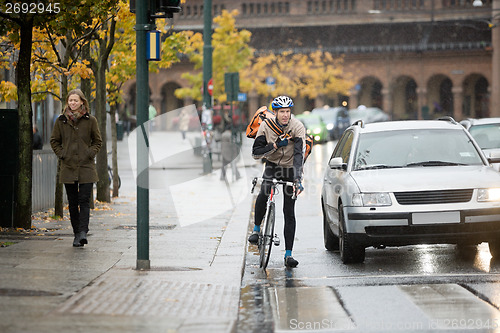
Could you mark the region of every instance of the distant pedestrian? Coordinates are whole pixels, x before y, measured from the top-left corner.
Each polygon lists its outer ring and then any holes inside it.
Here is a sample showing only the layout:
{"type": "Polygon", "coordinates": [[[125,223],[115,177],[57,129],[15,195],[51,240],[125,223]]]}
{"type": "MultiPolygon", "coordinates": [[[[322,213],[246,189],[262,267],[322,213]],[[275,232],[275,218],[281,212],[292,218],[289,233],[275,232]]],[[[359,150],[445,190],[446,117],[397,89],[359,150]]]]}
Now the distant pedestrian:
{"type": "Polygon", "coordinates": [[[87,236],[89,229],[90,205],[90,197],[94,182],[98,182],[98,177],[94,159],[101,147],[102,141],[97,121],[95,117],[89,114],[89,103],[80,89],[75,89],[68,93],[62,115],[56,120],[50,141],[51,147],[61,162],[59,178],[60,182],[64,183],[68,197],[70,218],[74,234],[73,247],[79,247],[88,243],[87,236]]]}
{"type": "Polygon", "coordinates": [[[188,131],[189,127],[190,117],[188,108],[183,108],[180,114],[179,119],[179,129],[181,132],[183,140],[185,140],[186,136],[186,132],[188,131]]]}
{"type": "Polygon", "coordinates": [[[43,149],[43,141],[41,136],[38,131],[38,129],[36,125],[34,125],[33,128],[33,150],[39,150],[43,149]]]}
{"type": "Polygon", "coordinates": [[[154,127],[154,120],[157,115],[157,111],[155,107],[154,107],[152,103],[151,102],[148,109],[149,123],[149,130],[152,131],[153,131],[154,127]]]}
{"type": "Polygon", "coordinates": [[[233,142],[231,130],[228,128],[221,134],[221,146],[222,164],[220,180],[226,180],[226,167],[230,164],[233,175],[233,179],[239,180],[241,176],[237,168],[236,163],[236,159],[239,155],[239,147],[233,142]]]}

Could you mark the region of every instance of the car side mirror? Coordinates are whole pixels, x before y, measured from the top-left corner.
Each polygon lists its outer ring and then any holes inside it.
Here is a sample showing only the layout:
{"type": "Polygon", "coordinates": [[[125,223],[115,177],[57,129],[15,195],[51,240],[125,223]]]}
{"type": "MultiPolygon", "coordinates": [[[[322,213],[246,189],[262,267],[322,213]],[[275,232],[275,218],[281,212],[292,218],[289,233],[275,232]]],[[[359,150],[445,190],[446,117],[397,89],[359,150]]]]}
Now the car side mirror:
{"type": "Polygon", "coordinates": [[[490,152],[488,157],[487,158],[489,163],[500,163],[500,152],[498,151],[492,151],[494,152],[490,152]]]}
{"type": "Polygon", "coordinates": [[[328,164],[331,169],[338,169],[347,170],[347,164],[345,163],[343,163],[343,161],[342,157],[335,157],[330,160],[328,164]]]}

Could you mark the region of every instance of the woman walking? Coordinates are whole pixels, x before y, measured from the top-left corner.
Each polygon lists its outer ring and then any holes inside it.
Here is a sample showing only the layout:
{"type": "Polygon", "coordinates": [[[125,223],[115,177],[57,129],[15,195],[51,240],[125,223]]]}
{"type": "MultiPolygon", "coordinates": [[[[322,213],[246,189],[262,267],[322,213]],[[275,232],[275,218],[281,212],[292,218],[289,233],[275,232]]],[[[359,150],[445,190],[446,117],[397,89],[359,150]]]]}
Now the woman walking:
{"type": "Polygon", "coordinates": [[[102,145],[102,141],[96,118],[89,114],[89,103],[80,89],[69,91],[63,112],[56,120],[50,141],[51,146],[60,161],[59,181],[65,185],[69,206],[70,218],[75,238],[73,244],[76,248],[88,243],[87,236],[89,228],[90,206],[90,197],[94,182],[98,181],[97,173],[94,159],[102,145]]]}

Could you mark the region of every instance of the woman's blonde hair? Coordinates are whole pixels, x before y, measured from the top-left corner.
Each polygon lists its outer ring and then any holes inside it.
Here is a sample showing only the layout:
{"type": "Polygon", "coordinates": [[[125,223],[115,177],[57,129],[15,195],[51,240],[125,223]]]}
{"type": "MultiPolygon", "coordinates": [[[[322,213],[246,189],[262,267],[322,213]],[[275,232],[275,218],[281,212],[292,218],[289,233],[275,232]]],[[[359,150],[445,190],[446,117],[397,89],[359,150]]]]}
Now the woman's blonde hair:
{"type": "Polygon", "coordinates": [[[80,99],[81,99],[83,103],[84,111],[89,112],[90,112],[89,104],[85,96],[81,90],[79,89],[72,89],[67,95],[66,100],[66,104],[64,110],[68,109],[69,108],[68,101],[70,96],[73,95],[78,95],[80,99]]]}

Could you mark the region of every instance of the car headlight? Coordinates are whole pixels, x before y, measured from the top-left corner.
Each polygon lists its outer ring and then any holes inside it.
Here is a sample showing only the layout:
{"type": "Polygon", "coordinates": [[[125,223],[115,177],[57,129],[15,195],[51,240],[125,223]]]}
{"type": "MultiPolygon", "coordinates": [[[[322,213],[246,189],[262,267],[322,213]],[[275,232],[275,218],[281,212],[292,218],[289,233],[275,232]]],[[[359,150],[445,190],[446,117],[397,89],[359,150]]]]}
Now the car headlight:
{"type": "Polygon", "coordinates": [[[320,134],[321,132],[321,128],[315,128],[313,132],[315,134],[320,134]]]}
{"type": "Polygon", "coordinates": [[[320,141],[321,139],[322,138],[318,135],[317,134],[314,138],[315,141],[320,141]]]}
{"type": "Polygon", "coordinates": [[[332,130],[334,127],[333,123],[328,123],[326,127],[328,131],[329,130],[332,130]]]}
{"type": "Polygon", "coordinates": [[[352,202],[353,206],[388,206],[392,205],[392,202],[389,193],[355,193],[352,198],[352,202]]]}
{"type": "Polygon", "coordinates": [[[311,133],[310,129],[307,129],[306,132],[307,134],[311,134],[311,133]]]}
{"type": "Polygon", "coordinates": [[[478,189],[477,201],[481,202],[492,201],[500,201],[500,188],[490,188],[488,189],[478,189]]]}

